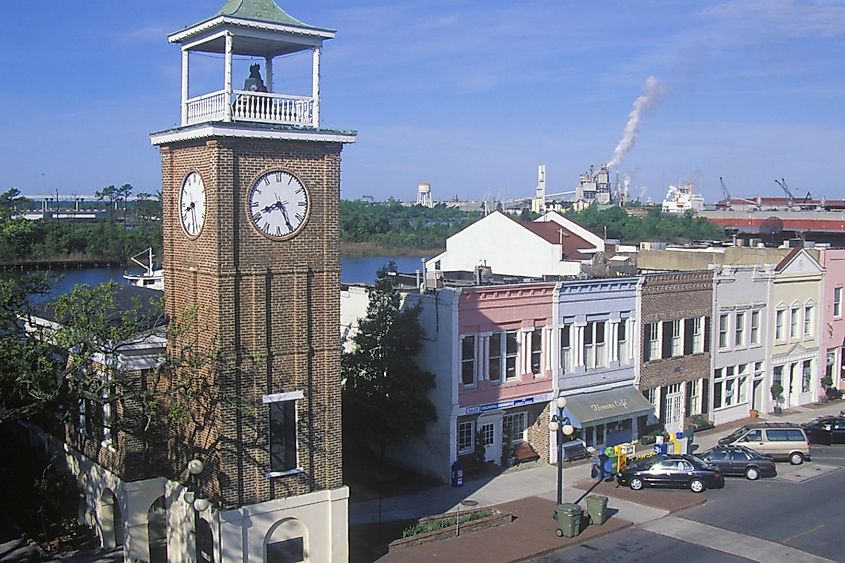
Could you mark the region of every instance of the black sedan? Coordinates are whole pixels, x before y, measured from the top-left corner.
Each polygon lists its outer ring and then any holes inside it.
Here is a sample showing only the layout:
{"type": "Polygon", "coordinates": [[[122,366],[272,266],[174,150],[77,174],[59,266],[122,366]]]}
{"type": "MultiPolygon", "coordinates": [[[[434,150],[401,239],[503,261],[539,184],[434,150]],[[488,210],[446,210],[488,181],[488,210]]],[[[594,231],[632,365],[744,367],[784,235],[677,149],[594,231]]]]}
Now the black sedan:
{"type": "Polygon", "coordinates": [[[718,446],[699,455],[701,459],[716,467],[725,475],[744,476],[750,480],[756,480],[762,477],[773,477],[777,474],[774,460],[770,457],[743,446],[718,446]]]}
{"type": "Polygon", "coordinates": [[[811,443],[828,445],[845,443],[845,417],[826,416],[815,418],[802,425],[811,443]]]}
{"type": "Polygon", "coordinates": [[[698,494],[709,488],[720,488],[724,486],[724,479],[720,470],[695,456],[687,455],[658,455],[642,460],[635,461],[617,475],[617,482],[621,485],[627,485],[633,490],[640,490],[646,486],[655,486],[687,488],[698,494]]]}

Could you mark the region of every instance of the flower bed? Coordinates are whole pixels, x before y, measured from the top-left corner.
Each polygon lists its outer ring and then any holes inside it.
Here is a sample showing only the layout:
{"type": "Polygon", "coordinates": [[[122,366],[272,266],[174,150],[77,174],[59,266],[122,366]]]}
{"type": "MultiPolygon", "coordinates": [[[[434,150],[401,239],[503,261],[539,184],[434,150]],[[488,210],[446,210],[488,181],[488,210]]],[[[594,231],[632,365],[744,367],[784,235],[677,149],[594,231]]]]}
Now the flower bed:
{"type": "MultiPolygon", "coordinates": [[[[388,547],[389,552],[408,547],[413,547],[453,537],[456,535],[456,517],[453,513],[448,515],[443,514],[434,516],[422,518],[403,532],[403,538],[391,542],[388,547]]],[[[460,533],[467,533],[477,530],[500,526],[512,522],[512,514],[488,508],[465,511],[460,512],[460,533]]]]}

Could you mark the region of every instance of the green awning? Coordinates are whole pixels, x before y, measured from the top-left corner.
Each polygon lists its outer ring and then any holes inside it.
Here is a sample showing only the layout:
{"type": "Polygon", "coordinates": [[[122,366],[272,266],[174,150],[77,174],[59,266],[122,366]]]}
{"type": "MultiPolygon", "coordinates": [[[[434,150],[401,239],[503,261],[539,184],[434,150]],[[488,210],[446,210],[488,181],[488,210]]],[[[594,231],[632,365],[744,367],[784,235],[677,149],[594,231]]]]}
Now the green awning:
{"type": "Polygon", "coordinates": [[[565,411],[573,425],[581,427],[598,423],[616,421],[654,412],[654,405],[649,401],[634,387],[624,387],[610,390],[588,393],[567,397],[567,405],[565,411]]]}

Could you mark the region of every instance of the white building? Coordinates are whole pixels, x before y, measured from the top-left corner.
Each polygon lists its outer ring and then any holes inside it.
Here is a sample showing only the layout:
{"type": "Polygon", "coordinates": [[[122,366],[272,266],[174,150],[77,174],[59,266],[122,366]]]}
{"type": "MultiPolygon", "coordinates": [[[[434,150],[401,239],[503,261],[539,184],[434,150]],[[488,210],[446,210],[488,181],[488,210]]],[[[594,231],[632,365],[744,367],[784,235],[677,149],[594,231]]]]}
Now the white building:
{"type": "Polygon", "coordinates": [[[539,278],[545,276],[576,276],[582,271],[582,264],[588,264],[597,252],[603,252],[605,247],[602,239],[556,212],[549,212],[532,222],[520,222],[498,211],[479,220],[448,239],[446,245],[446,251],[426,262],[426,271],[474,271],[476,267],[483,266],[489,268],[496,274],[539,278]]]}

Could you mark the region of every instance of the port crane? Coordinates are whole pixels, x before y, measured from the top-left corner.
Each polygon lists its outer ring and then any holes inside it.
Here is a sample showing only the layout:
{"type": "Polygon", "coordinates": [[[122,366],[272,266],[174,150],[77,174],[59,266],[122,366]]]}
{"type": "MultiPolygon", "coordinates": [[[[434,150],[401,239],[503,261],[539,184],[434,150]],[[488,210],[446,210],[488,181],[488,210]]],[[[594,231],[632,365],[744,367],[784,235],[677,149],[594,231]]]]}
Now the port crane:
{"type": "MultiPolygon", "coordinates": [[[[795,202],[795,198],[792,192],[787,185],[784,178],[780,180],[775,179],[775,181],[782,189],[786,194],[789,202],[789,206],[792,207],[795,202]]],[[[809,203],[811,199],[811,192],[808,190],[805,196],[802,201],[803,205],[809,203]]],[[[802,205],[802,209],[808,206],[802,205]]]]}
{"type": "Polygon", "coordinates": [[[731,196],[722,177],[720,175],[719,179],[720,179],[721,188],[725,197],[726,207],[729,211],[731,208],[731,196]]]}

